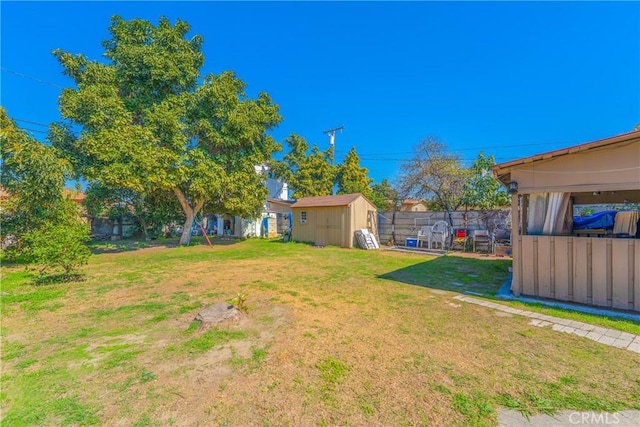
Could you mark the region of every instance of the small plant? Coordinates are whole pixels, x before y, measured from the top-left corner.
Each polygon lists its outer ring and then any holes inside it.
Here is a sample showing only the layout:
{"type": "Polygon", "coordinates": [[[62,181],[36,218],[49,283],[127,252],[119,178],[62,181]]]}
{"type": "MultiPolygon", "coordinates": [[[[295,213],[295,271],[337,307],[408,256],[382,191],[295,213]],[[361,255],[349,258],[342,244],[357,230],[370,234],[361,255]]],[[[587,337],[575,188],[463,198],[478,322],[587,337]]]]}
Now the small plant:
{"type": "Polygon", "coordinates": [[[234,298],[230,300],[230,304],[234,305],[238,310],[244,313],[248,313],[248,311],[247,298],[248,294],[238,292],[234,298]]]}
{"type": "Polygon", "coordinates": [[[157,375],[152,372],[148,371],[142,371],[141,374],[141,382],[143,383],[148,382],[157,378],[157,375]]]}
{"type": "Polygon", "coordinates": [[[25,252],[30,261],[40,266],[40,274],[43,278],[52,270],[62,270],[61,277],[63,281],[79,280],[78,268],[82,265],[86,264],[91,254],[86,245],[89,233],[87,225],[75,219],[65,224],[56,224],[46,228],[38,229],[33,232],[25,234],[24,239],[29,244],[25,252]]]}

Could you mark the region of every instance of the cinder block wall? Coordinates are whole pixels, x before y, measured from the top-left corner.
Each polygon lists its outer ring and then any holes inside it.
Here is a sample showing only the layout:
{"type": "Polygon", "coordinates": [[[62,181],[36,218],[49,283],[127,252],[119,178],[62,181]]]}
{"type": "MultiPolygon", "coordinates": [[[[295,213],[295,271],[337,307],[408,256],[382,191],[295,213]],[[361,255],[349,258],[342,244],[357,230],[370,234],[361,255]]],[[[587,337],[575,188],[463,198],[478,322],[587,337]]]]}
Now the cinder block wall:
{"type": "MultiPolygon", "coordinates": [[[[456,211],[451,214],[452,218],[453,228],[466,228],[471,230],[478,229],[487,229],[492,232],[497,228],[507,229],[511,229],[511,213],[510,209],[499,209],[488,211],[456,211]]],[[[428,212],[417,212],[399,211],[395,213],[395,235],[397,244],[404,245],[405,239],[417,237],[418,231],[422,226],[431,225],[440,220],[449,221],[446,212],[426,211],[428,212]]],[[[390,244],[392,239],[391,235],[393,211],[379,212],[378,217],[378,231],[380,243],[385,245],[390,244]]]]}

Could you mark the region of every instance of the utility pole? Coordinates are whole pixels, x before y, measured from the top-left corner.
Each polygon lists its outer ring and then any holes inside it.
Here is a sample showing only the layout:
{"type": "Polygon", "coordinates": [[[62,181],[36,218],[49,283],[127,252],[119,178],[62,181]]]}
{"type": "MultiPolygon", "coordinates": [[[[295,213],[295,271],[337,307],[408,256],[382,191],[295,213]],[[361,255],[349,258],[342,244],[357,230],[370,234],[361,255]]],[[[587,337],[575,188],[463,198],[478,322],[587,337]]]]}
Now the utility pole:
{"type": "Polygon", "coordinates": [[[328,135],[329,137],[329,142],[331,149],[332,165],[336,164],[335,163],[335,138],[337,130],[342,132],[344,129],[344,124],[339,127],[330,129],[323,131],[323,133],[328,135]]]}
{"type": "MultiPolygon", "coordinates": [[[[340,125],[342,126],[323,131],[323,133],[328,135],[329,137],[329,142],[331,149],[331,156],[332,166],[336,165],[335,164],[335,138],[337,130],[342,132],[344,129],[344,125],[340,125]]],[[[335,182],[331,189],[331,193],[333,196],[335,189],[335,182]]]]}

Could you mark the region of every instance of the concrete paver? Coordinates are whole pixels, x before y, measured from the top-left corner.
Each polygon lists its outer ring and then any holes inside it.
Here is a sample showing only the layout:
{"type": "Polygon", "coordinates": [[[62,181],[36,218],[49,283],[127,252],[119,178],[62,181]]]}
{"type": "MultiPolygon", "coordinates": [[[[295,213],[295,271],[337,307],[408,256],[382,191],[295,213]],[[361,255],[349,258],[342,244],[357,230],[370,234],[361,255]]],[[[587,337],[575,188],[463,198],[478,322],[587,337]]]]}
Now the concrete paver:
{"type": "Polygon", "coordinates": [[[505,312],[520,315],[531,318],[530,324],[534,326],[541,327],[551,326],[553,330],[560,332],[568,333],[593,340],[603,344],[635,352],[640,354],[640,336],[629,333],[588,324],[583,322],[569,320],[524,310],[516,310],[511,307],[506,306],[489,301],[483,300],[465,295],[459,295],[453,298],[466,302],[505,312]]]}
{"type": "Polygon", "coordinates": [[[629,410],[612,413],[602,412],[582,412],[566,410],[550,415],[541,414],[530,416],[528,419],[519,412],[511,409],[500,409],[498,412],[498,425],[502,427],[550,427],[573,426],[603,426],[636,427],[640,425],[640,411],[634,410],[629,410]]]}

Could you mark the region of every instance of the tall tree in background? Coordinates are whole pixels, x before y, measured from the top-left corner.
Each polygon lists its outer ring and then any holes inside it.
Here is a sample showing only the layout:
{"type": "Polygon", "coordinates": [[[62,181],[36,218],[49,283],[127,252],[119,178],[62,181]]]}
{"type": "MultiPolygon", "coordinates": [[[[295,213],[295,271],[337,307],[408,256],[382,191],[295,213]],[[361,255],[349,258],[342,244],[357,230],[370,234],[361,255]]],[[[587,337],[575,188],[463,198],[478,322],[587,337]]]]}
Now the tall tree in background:
{"type": "Polygon", "coordinates": [[[331,164],[331,150],[320,151],[315,144],[308,155],[309,146],[304,138],[292,133],[285,141],[289,147],[289,152],[283,158],[281,162],[275,162],[273,168],[277,176],[285,181],[293,191],[292,195],[295,200],[304,197],[331,195],[337,171],[336,167],[331,164]]]}
{"type": "Polygon", "coordinates": [[[57,215],[58,203],[63,197],[63,188],[67,174],[70,169],[68,164],[62,161],[56,154],[56,150],[37,141],[20,128],[16,124],[8,115],[5,109],[0,106],[0,135],[2,162],[2,186],[10,195],[8,204],[3,211],[2,234],[8,233],[19,237],[31,231],[54,221],[57,215]]]}
{"type": "Polygon", "coordinates": [[[92,61],[83,56],[56,50],[54,54],[76,85],[77,89],[65,89],[59,99],[61,114],[69,122],[55,126],[52,133],[54,143],[66,153],[81,176],[112,188],[127,189],[140,194],[151,194],[159,189],[173,193],[186,215],[180,244],[188,243],[192,221],[206,204],[216,211],[245,216],[258,216],[266,194],[263,178],[255,172],[254,165],[268,162],[280,147],[266,132],[282,121],[277,107],[266,93],[260,93],[256,99],[249,99],[245,92],[245,84],[231,72],[207,76],[198,85],[199,71],[205,59],[201,51],[202,39],[199,35],[187,38],[190,26],[179,19],[173,27],[164,16],[156,27],[146,20],[136,19],[129,21],[114,17],[109,28],[111,39],[103,42],[107,63],[92,61]],[[75,135],[74,125],[81,127],[81,132],[75,135]]]}
{"type": "Polygon", "coordinates": [[[462,202],[466,206],[484,211],[506,206],[510,204],[510,199],[506,191],[492,175],[491,169],[495,164],[495,159],[493,155],[485,156],[483,152],[480,152],[470,169],[469,177],[465,184],[465,190],[462,202]]]}
{"type": "Polygon", "coordinates": [[[391,185],[385,177],[380,183],[374,184],[371,187],[372,192],[371,197],[371,201],[375,204],[379,211],[388,211],[397,208],[400,202],[400,198],[398,193],[391,185]]]}
{"type": "Polygon", "coordinates": [[[360,166],[360,161],[354,146],[347,154],[342,164],[339,165],[337,175],[338,194],[344,194],[361,193],[370,199],[372,192],[370,185],[373,180],[367,177],[368,170],[360,166]]]}
{"type": "Polygon", "coordinates": [[[56,148],[38,142],[16,126],[15,122],[9,117],[4,109],[0,107],[0,149],[2,157],[2,184],[9,194],[2,207],[2,226],[0,238],[4,243],[8,236],[15,240],[10,252],[22,255],[30,262],[41,266],[41,275],[61,267],[64,280],[70,280],[77,276],[77,268],[88,261],[90,252],[86,245],[89,235],[88,225],[82,220],[78,205],[63,194],[63,186],[70,170],[69,164],[59,157],[56,148]]]}
{"type": "Polygon", "coordinates": [[[412,158],[402,163],[399,184],[402,197],[413,197],[427,200],[434,209],[441,209],[447,212],[449,223],[452,223],[451,213],[459,208],[463,204],[465,192],[465,183],[469,176],[469,171],[463,167],[459,156],[447,151],[446,145],[432,137],[428,137],[415,146],[412,158]]]}
{"type": "Polygon", "coordinates": [[[99,182],[92,182],[85,191],[86,196],[84,203],[88,214],[93,217],[107,217],[113,219],[122,218],[123,215],[130,215],[136,222],[145,239],[151,236],[147,233],[152,232],[152,237],[157,236],[163,226],[173,222],[184,221],[184,214],[175,196],[167,190],[157,190],[149,194],[140,193],[129,189],[122,189],[109,187],[99,182]]]}

